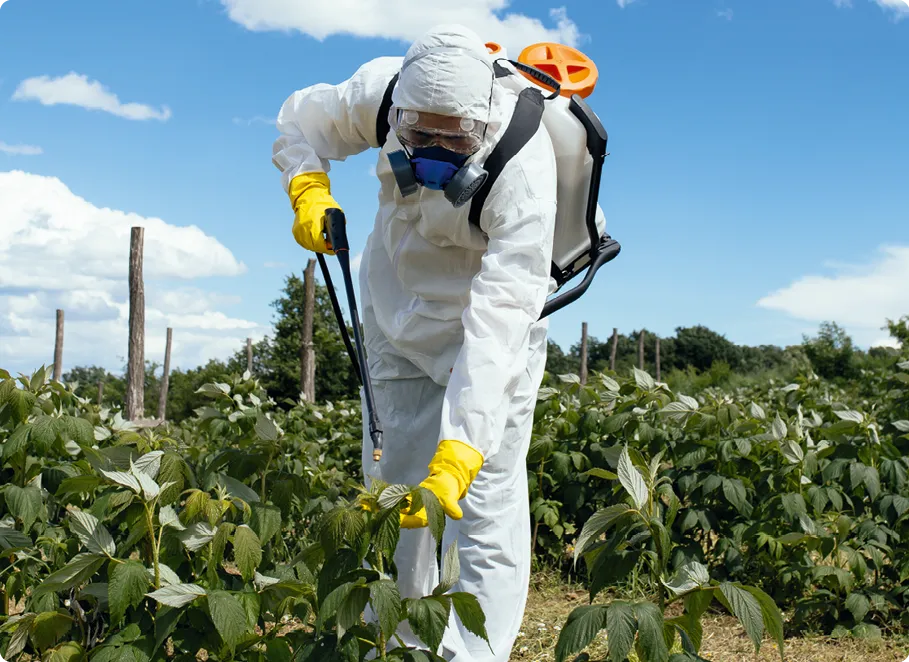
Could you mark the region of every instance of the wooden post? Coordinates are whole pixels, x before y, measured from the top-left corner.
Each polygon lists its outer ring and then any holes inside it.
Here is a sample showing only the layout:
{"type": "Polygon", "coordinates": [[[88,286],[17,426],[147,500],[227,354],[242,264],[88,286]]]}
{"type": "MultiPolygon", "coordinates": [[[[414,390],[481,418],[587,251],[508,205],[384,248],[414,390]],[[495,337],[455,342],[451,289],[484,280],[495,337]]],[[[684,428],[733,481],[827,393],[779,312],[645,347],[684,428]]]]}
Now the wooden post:
{"type": "Polygon", "coordinates": [[[252,339],[247,337],[246,347],[247,359],[247,371],[252,375],[253,359],[253,354],[252,339]]]}
{"type": "Polygon", "coordinates": [[[642,329],[639,336],[639,368],[643,371],[645,366],[644,355],[644,347],[645,333],[642,329]]]}
{"type": "Polygon", "coordinates": [[[588,371],[588,327],[587,322],[582,322],[582,333],[580,355],[580,382],[583,386],[587,383],[588,371]]]}
{"type": "Polygon", "coordinates": [[[62,378],[63,344],[64,340],[64,311],[61,309],[56,309],[56,332],[54,358],[54,366],[53,377],[54,381],[60,382],[62,378]]]}
{"type": "Polygon", "coordinates": [[[97,403],[100,409],[102,405],[103,398],[104,382],[103,380],[98,380],[98,392],[97,403]]]}
{"type": "Polygon", "coordinates": [[[661,382],[661,371],[660,338],[657,336],[655,339],[655,364],[656,380],[661,382]]]}
{"type": "Polygon", "coordinates": [[[307,401],[315,402],[315,354],[313,346],[314,303],[315,295],[315,259],[309,259],[304,275],[304,289],[305,295],[301,349],[301,389],[307,401]]]}
{"type": "Polygon", "coordinates": [[[612,337],[610,359],[610,370],[615,371],[616,365],[617,348],[618,338],[618,332],[617,328],[614,328],[612,337]]]}
{"type": "Polygon", "coordinates": [[[159,395],[157,419],[163,421],[166,417],[166,408],[169,386],[169,377],[172,341],[172,328],[167,328],[166,337],[166,343],[164,363],[159,395]]]}
{"type": "Polygon", "coordinates": [[[129,274],[129,328],[128,361],[126,387],[126,420],[134,421],[144,418],[144,383],[145,377],[144,354],[144,316],[145,310],[143,272],[143,259],[144,227],[131,227],[129,274]]]}

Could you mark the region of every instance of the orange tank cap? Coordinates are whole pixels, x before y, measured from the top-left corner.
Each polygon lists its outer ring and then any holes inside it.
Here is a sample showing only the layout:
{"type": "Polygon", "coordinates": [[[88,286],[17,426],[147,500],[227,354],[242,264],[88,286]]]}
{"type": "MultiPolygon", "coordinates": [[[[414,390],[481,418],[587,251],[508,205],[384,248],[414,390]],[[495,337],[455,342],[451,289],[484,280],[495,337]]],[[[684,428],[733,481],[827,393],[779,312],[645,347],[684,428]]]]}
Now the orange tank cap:
{"type": "MultiPolygon", "coordinates": [[[[574,94],[586,99],[594,90],[598,79],[598,71],[594,62],[579,50],[560,44],[548,42],[542,42],[527,47],[519,54],[518,61],[534,67],[556,79],[561,85],[561,96],[569,97],[574,94]]],[[[522,72],[525,77],[540,85],[539,81],[522,72]]]]}
{"type": "Polygon", "coordinates": [[[487,42],[485,45],[489,53],[494,55],[499,53],[502,51],[502,47],[498,43],[492,42],[487,42]]]}

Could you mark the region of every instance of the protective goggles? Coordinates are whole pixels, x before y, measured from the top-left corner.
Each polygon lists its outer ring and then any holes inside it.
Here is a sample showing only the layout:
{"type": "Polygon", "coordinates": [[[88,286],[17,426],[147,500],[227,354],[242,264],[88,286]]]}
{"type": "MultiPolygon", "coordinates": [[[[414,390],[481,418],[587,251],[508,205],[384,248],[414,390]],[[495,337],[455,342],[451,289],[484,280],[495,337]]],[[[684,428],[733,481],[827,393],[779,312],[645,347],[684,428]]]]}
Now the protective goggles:
{"type": "Polygon", "coordinates": [[[400,142],[411,149],[438,146],[458,154],[472,154],[480,150],[486,131],[486,123],[478,120],[441,115],[410,110],[399,110],[396,116],[395,132],[400,142]]]}

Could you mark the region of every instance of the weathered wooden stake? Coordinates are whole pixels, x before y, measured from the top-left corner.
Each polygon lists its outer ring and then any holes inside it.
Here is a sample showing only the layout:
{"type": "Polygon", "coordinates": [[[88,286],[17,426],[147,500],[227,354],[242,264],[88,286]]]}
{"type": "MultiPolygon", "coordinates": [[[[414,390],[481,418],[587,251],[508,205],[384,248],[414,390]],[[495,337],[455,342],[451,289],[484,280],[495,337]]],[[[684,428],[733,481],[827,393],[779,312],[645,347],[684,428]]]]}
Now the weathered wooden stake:
{"type": "Polygon", "coordinates": [[[642,329],[639,336],[639,368],[643,371],[645,366],[644,355],[644,349],[645,333],[642,329]]]}
{"type": "Polygon", "coordinates": [[[656,379],[657,381],[661,381],[661,357],[660,342],[660,338],[657,336],[655,340],[655,357],[656,367],[655,365],[656,379]]]}
{"type": "Polygon", "coordinates": [[[98,392],[97,403],[100,409],[103,399],[104,384],[103,380],[98,380],[98,392]]]}
{"type": "Polygon", "coordinates": [[[167,328],[166,337],[166,343],[164,363],[159,395],[157,419],[163,421],[166,417],[166,409],[169,386],[169,377],[172,341],[172,328],[167,328]]]}
{"type": "Polygon", "coordinates": [[[126,419],[132,421],[144,419],[144,383],[145,379],[144,348],[145,303],[144,299],[143,260],[144,227],[131,227],[129,271],[129,330],[128,359],[126,391],[126,419]]]}
{"type": "Polygon", "coordinates": [[[246,342],[247,364],[247,371],[252,375],[253,359],[253,354],[252,339],[248,337],[246,342]]]}
{"type": "Polygon", "coordinates": [[[64,338],[64,311],[61,309],[56,309],[56,332],[54,358],[54,366],[53,377],[54,381],[60,382],[62,378],[63,346],[64,338]]]}
{"type": "Polygon", "coordinates": [[[301,349],[301,389],[307,401],[315,402],[315,354],[313,346],[314,303],[315,295],[315,259],[309,259],[304,275],[304,289],[305,295],[301,349]]]}
{"type": "Polygon", "coordinates": [[[588,327],[587,322],[582,322],[582,332],[580,356],[580,381],[583,386],[587,383],[588,371],[588,327]]]}
{"type": "Polygon", "coordinates": [[[611,344],[610,361],[610,370],[615,371],[616,363],[617,350],[618,338],[618,332],[617,328],[614,328],[612,338],[611,344]]]}

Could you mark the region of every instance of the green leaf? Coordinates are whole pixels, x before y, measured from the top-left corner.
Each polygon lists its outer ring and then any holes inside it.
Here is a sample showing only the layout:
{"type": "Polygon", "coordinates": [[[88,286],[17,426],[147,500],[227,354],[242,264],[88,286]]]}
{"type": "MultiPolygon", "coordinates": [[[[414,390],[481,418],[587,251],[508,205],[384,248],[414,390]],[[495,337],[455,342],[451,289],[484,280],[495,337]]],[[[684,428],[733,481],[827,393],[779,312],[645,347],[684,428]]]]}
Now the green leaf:
{"type": "Polygon", "coordinates": [[[272,420],[265,416],[260,414],[257,417],[255,428],[256,433],[259,438],[264,441],[276,441],[278,438],[278,432],[277,428],[272,420]]]}
{"type": "Polygon", "coordinates": [[[631,508],[626,504],[615,504],[595,513],[590,517],[584,525],[575,546],[574,557],[575,563],[580,555],[584,553],[590,541],[603,533],[616,524],[619,519],[624,515],[631,512],[631,508]]]}
{"type": "Polygon", "coordinates": [[[862,593],[852,592],[847,598],[845,604],[846,608],[850,611],[857,622],[862,622],[867,614],[870,610],[871,606],[869,599],[862,593]]]}
{"type": "Polygon", "coordinates": [[[743,586],[744,590],[748,591],[757,601],[760,605],[764,626],[769,635],[773,638],[778,647],[781,659],[784,660],[784,627],[782,613],[776,604],[770,596],[762,590],[756,587],[743,586]]]}
{"type": "Polygon", "coordinates": [[[152,479],[156,479],[160,470],[163,451],[152,451],[142,455],[135,460],[133,464],[133,468],[135,472],[142,472],[152,479]]]}
{"type": "Polygon", "coordinates": [[[627,446],[623,450],[618,463],[617,474],[620,482],[628,494],[631,496],[636,508],[640,509],[647,503],[648,497],[648,493],[647,486],[641,474],[631,461],[627,446]]]}
{"type": "Polygon", "coordinates": [[[753,418],[760,420],[765,420],[766,416],[764,409],[755,403],[753,401],[748,408],[749,415],[753,418]]]}
{"type": "Polygon", "coordinates": [[[634,604],[634,612],[637,620],[639,633],[638,644],[643,653],[643,658],[649,662],[668,662],[669,652],[664,636],[663,615],[658,606],[649,602],[639,602],[634,604]]]}
{"type": "Polygon", "coordinates": [[[762,610],[759,602],[752,594],[736,585],[728,582],[722,582],[720,586],[720,592],[728,603],[729,608],[742,625],[754,644],[756,653],[759,651],[764,631],[762,610]]]}
{"type": "Polygon", "coordinates": [[[608,606],[606,623],[609,661],[614,662],[625,662],[633,647],[637,630],[637,622],[632,604],[625,601],[615,601],[608,606]]]}
{"type": "Polygon", "coordinates": [[[463,625],[468,631],[487,642],[489,644],[488,634],[485,627],[486,617],[478,600],[474,595],[464,592],[456,592],[448,595],[451,599],[452,604],[458,617],[463,625]]]}
{"type": "Polygon", "coordinates": [[[336,617],[341,605],[356,585],[352,582],[347,582],[338,586],[328,594],[319,606],[318,619],[323,624],[336,617]]]}
{"type": "Polygon", "coordinates": [[[30,538],[24,534],[12,528],[0,527],[0,551],[17,548],[32,548],[32,542],[30,538]]]}
{"type": "Polygon", "coordinates": [[[441,580],[438,586],[432,592],[433,595],[441,595],[447,592],[457,583],[460,578],[460,570],[457,541],[455,539],[449,546],[443,558],[441,580]]]}
{"type": "Polygon", "coordinates": [[[909,420],[899,420],[893,422],[894,427],[901,432],[909,433],[909,420]]]}
{"type": "Polygon", "coordinates": [[[249,630],[246,612],[234,596],[224,591],[215,591],[207,595],[207,599],[209,615],[217,631],[228,648],[233,650],[249,630]]]}
{"type": "Polygon", "coordinates": [[[258,625],[261,609],[261,598],[258,593],[245,591],[244,592],[236,593],[235,596],[243,608],[246,615],[249,630],[252,631],[258,625]]]}
{"type": "Polygon", "coordinates": [[[41,491],[37,486],[33,485],[24,488],[14,485],[7,485],[5,493],[7,507],[12,515],[22,521],[24,530],[27,532],[39,517],[44,507],[41,491]]]}
{"type": "Polygon", "coordinates": [[[30,634],[32,642],[39,651],[43,652],[52,646],[69,631],[73,623],[72,617],[64,610],[43,612],[37,615],[32,623],[30,634]]]}
{"type": "Polygon", "coordinates": [[[771,426],[771,431],[773,438],[779,441],[787,437],[788,431],[787,427],[784,421],[780,418],[779,414],[777,414],[771,426]]]}
{"type": "MultiPolygon", "coordinates": [[[[703,639],[703,628],[699,620],[686,613],[679,617],[671,619],[665,622],[668,624],[674,625],[681,635],[683,649],[687,654],[696,656],[701,647],[703,639]]],[[[694,659],[700,659],[698,656],[694,659]]]]}
{"type": "Polygon", "coordinates": [[[28,637],[30,630],[32,624],[36,617],[35,613],[19,615],[10,617],[8,621],[3,625],[1,631],[7,632],[14,631],[11,636],[5,653],[11,660],[15,659],[28,643],[28,637]]]}
{"type": "Polygon", "coordinates": [[[13,417],[13,420],[20,423],[24,423],[31,412],[32,408],[36,402],[36,394],[18,388],[14,388],[9,392],[7,400],[7,405],[13,417]]]}
{"type": "Polygon", "coordinates": [[[797,518],[801,515],[807,515],[807,506],[801,494],[795,493],[787,493],[782,495],[782,504],[785,512],[792,518],[797,518]]]}
{"type": "Polygon", "coordinates": [[[250,521],[250,526],[255,532],[263,546],[267,544],[281,528],[281,510],[276,506],[259,503],[250,503],[252,514],[250,521]]]}
{"type": "Polygon", "coordinates": [[[852,628],[852,635],[858,639],[869,640],[880,640],[882,637],[882,633],[879,627],[875,625],[867,623],[861,623],[852,628]]]}
{"type": "Polygon", "coordinates": [[[425,488],[418,488],[422,498],[422,503],[426,510],[429,528],[435,540],[440,541],[444,532],[445,522],[445,514],[435,494],[431,491],[425,488]]]}
{"type": "Polygon", "coordinates": [[[737,479],[731,479],[723,478],[722,482],[723,492],[727,500],[732,505],[740,512],[744,512],[747,505],[745,488],[741,480],[737,479]]]}
{"type": "Polygon", "coordinates": [[[217,532],[215,529],[206,522],[197,522],[185,528],[185,530],[177,532],[177,536],[189,552],[196,551],[211,542],[217,532]]]}
{"type": "Polygon", "coordinates": [[[842,411],[836,410],[833,413],[842,420],[852,422],[858,424],[863,423],[864,418],[862,414],[856,411],[852,410],[846,410],[842,411]]]}
{"type": "Polygon", "coordinates": [[[150,582],[146,568],[142,563],[136,560],[128,560],[122,563],[113,563],[108,588],[108,593],[111,617],[114,623],[119,623],[125,614],[127,608],[137,606],[142,603],[150,582]]]}
{"type": "Polygon", "coordinates": [[[37,418],[32,424],[30,439],[34,454],[41,456],[47,454],[56,440],[57,432],[57,419],[46,415],[37,418]]]}
{"type": "Polygon", "coordinates": [[[172,528],[178,531],[184,531],[186,527],[181,522],[178,515],[172,506],[168,505],[160,508],[158,517],[160,526],[163,528],[172,528]]]}
{"type": "Polygon", "coordinates": [[[80,644],[72,642],[67,642],[55,648],[47,658],[47,662],[82,662],[86,659],[84,650],[80,644]]]}
{"type": "Polygon", "coordinates": [[[618,478],[617,474],[607,470],[599,468],[593,468],[581,474],[584,476],[590,476],[600,478],[606,480],[617,480],[618,478]]]}
{"type": "Polygon", "coordinates": [[[798,443],[790,439],[784,439],[780,444],[780,450],[785,459],[792,464],[800,464],[804,458],[804,452],[798,443]]]}
{"type": "Polygon", "coordinates": [[[170,584],[145,595],[164,605],[177,608],[182,607],[207,594],[205,589],[195,584],[170,584]]]}
{"type": "Polygon", "coordinates": [[[22,424],[15,428],[2,449],[2,458],[8,460],[20,452],[27,450],[31,427],[29,424],[22,424]]]}
{"type": "Polygon", "coordinates": [[[361,585],[354,586],[342,602],[338,609],[337,616],[337,626],[339,636],[343,636],[344,632],[353,627],[360,624],[362,619],[362,614],[368,602],[370,595],[368,587],[361,585]]]}
{"type": "Polygon", "coordinates": [[[79,539],[89,552],[111,556],[115,555],[116,545],[108,530],[94,516],[86,511],[70,511],[70,529],[79,539]]]}
{"type": "Polygon", "coordinates": [[[67,565],[47,576],[44,580],[35,590],[33,595],[37,597],[46,593],[52,593],[69,589],[85,582],[92,577],[107,559],[104,555],[86,553],[79,553],[67,565]]]}
{"type": "Polygon", "coordinates": [[[183,613],[182,609],[177,609],[166,606],[161,606],[157,611],[155,618],[155,650],[156,652],[174,631],[180,618],[183,613]]]}
{"type": "Polygon", "coordinates": [[[433,651],[438,650],[441,642],[444,630],[448,622],[451,603],[450,598],[446,597],[429,597],[406,601],[407,619],[414,633],[433,651]]]}
{"type": "Polygon", "coordinates": [[[248,504],[259,502],[259,495],[251,488],[242,482],[231,477],[225,474],[219,474],[217,480],[224,488],[231,497],[239,498],[248,504]]]}
{"type": "Polygon", "coordinates": [[[397,584],[393,581],[384,579],[373,582],[369,585],[371,605],[377,616],[380,628],[386,639],[390,639],[394,634],[399,623],[404,617],[402,601],[397,584]]]}
{"type": "Polygon", "coordinates": [[[555,652],[556,662],[562,662],[569,656],[580,652],[590,644],[601,629],[605,628],[607,621],[607,607],[603,605],[585,605],[574,609],[570,614],[558,638],[555,652]]]}
{"type": "Polygon", "coordinates": [[[113,482],[124,487],[126,487],[137,494],[141,494],[142,490],[138,479],[130,473],[119,471],[107,471],[103,469],[99,469],[99,471],[104,477],[113,482]]]}
{"type": "Polygon", "coordinates": [[[262,559],[262,548],[258,536],[248,525],[239,525],[235,531],[233,540],[234,558],[245,582],[251,580],[262,559]]]}
{"type": "Polygon", "coordinates": [[[95,442],[94,437],[94,433],[92,425],[88,420],[70,415],[66,420],[67,431],[72,440],[78,444],[91,446],[95,442]]]}
{"type": "Polygon", "coordinates": [[[686,595],[684,601],[686,614],[690,614],[694,619],[699,620],[709,607],[715,596],[715,591],[711,589],[706,589],[692,592],[686,595]]]}
{"type": "Polygon", "coordinates": [[[656,383],[652,376],[646,372],[635,367],[633,371],[635,382],[638,387],[644,390],[651,390],[656,387],[656,383]]]}
{"type": "Polygon", "coordinates": [[[709,584],[710,578],[707,568],[698,562],[690,562],[680,567],[674,578],[663,584],[679,596],[683,595],[691,591],[705,586],[709,584]]]}

